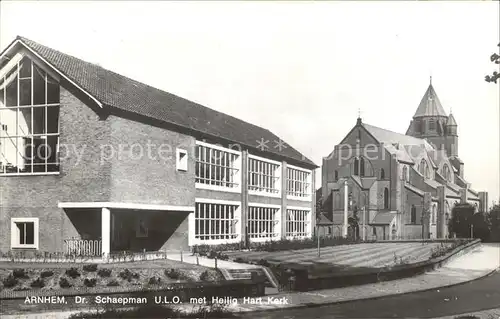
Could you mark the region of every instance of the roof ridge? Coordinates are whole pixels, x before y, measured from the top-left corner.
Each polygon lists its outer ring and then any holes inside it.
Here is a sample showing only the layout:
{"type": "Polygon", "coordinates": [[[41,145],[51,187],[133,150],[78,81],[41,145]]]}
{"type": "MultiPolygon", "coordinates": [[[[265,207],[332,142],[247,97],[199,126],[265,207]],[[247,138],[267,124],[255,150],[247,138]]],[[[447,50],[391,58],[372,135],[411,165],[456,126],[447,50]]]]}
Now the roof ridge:
{"type": "Polygon", "coordinates": [[[64,55],[101,69],[104,71],[112,73],[115,75],[122,77],[128,80],[148,87],[155,90],[172,95],[180,99],[187,100],[195,104],[200,107],[209,109],[214,112],[225,115],[254,126],[258,127],[267,131],[272,132],[267,129],[254,124],[248,122],[237,117],[214,109],[196,102],[158,88],[143,82],[134,79],[127,76],[106,68],[98,64],[86,61],[81,58],[74,56],[52,48],[22,36],[17,35],[16,39],[19,39],[23,41],[27,41],[35,43],[35,44],[46,48],[56,52],[59,54],[64,55]]]}
{"type": "MultiPolygon", "coordinates": [[[[390,133],[399,135],[413,139],[421,141],[422,144],[426,143],[425,142],[425,140],[423,139],[397,132],[380,127],[371,124],[365,123],[363,121],[362,125],[367,125],[377,129],[379,129],[390,133]]],[[[406,144],[400,142],[400,144],[406,144]]]]}

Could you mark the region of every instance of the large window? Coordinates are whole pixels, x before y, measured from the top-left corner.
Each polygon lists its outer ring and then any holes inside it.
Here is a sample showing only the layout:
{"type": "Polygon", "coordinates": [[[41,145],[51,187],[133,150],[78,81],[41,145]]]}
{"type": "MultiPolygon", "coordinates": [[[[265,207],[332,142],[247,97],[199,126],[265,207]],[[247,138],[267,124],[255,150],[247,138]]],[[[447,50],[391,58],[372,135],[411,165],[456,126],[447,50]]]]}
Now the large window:
{"type": "Polygon", "coordinates": [[[59,139],[59,84],[55,79],[25,56],[10,70],[0,80],[0,174],[26,174],[55,172],[59,171],[58,147],[59,139]]]}
{"type": "Polygon", "coordinates": [[[225,203],[221,203],[216,201],[212,202],[198,202],[198,199],[196,205],[194,224],[195,222],[194,236],[197,241],[215,241],[223,243],[238,238],[237,223],[239,220],[239,204],[225,203]]]}
{"type": "Polygon", "coordinates": [[[389,209],[389,192],[388,188],[384,188],[384,209],[389,209]]]}
{"type": "Polygon", "coordinates": [[[443,175],[443,177],[444,177],[446,181],[450,182],[452,181],[452,177],[451,172],[448,165],[445,164],[443,167],[442,171],[443,175]]]}
{"type": "Polygon", "coordinates": [[[241,184],[240,179],[241,156],[240,156],[239,152],[213,145],[208,144],[201,142],[196,142],[196,182],[198,187],[211,186],[216,188],[239,189],[241,184]]]}
{"type": "Polygon", "coordinates": [[[281,165],[277,162],[273,162],[258,158],[254,156],[250,155],[248,161],[248,189],[251,191],[270,194],[274,194],[279,195],[281,188],[281,165]]]}
{"type": "Polygon", "coordinates": [[[288,208],[286,216],[286,238],[304,238],[310,236],[310,210],[298,209],[292,209],[288,208]]]}
{"type": "Polygon", "coordinates": [[[291,167],[287,167],[287,195],[294,197],[305,198],[309,199],[311,195],[311,172],[302,169],[291,167]]]}
{"type": "Polygon", "coordinates": [[[39,229],[38,222],[38,218],[11,218],[11,248],[31,248],[38,249],[38,235],[39,229]]]}
{"type": "Polygon", "coordinates": [[[280,217],[280,208],[276,207],[263,207],[250,205],[248,215],[248,235],[250,239],[263,239],[265,240],[278,239],[280,235],[279,223],[280,217]]]}
{"type": "Polygon", "coordinates": [[[412,224],[416,224],[416,209],[415,205],[412,205],[411,208],[410,223],[412,224]]]}

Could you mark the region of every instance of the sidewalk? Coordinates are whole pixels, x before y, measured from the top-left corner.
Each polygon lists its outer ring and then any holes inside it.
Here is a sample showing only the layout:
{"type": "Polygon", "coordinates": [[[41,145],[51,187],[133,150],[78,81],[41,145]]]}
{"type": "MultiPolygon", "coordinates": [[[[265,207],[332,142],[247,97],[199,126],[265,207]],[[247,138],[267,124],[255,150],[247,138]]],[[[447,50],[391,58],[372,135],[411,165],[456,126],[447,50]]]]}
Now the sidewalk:
{"type": "Polygon", "coordinates": [[[469,313],[450,316],[435,318],[432,319],[457,319],[463,317],[469,319],[475,318],[480,319],[500,319],[500,308],[496,309],[491,309],[478,312],[469,313]]]}
{"type": "MultiPolygon", "coordinates": [[[[482,244],[472,251],[457,258],[442,268],[414,277],[372,284],[334,289],[305,292],[280,293],[275,295],[262,297],[261,302],[257,300],[255,304],[245,303],[243,299],[229,305],[227,309],[234,312],[268,311],[289,308],[298,308],[337,303],[357,300],[378,298],[392,295],[408,293],[440,288],[459,284],[481,278],[492,273],[500,267],[500,244],[482,244]]],[[[39,314],[7,315],[1,319],[14,319],[55,318],[60,319],[67,318],[70,314],[80,312],[80,310],[69,312],[55,312],[39,314]]],[[[198,305],[183,305],[179,308],[189,311],[198,305]]],[[[459,315],[444,318],[451,319],[459,315]]],[[[490,316],[488,318],[499,318],[490,316]]]]}

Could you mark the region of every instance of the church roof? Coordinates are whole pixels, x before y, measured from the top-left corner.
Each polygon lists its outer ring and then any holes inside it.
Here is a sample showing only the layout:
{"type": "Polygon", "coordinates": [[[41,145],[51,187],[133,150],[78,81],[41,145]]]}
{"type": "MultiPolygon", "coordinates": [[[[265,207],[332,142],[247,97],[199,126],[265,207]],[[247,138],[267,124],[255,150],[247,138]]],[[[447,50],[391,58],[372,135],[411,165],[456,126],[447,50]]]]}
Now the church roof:
{"type": "Polygon", "coordinates": [[[437,116],[442,116],[447,117],[447,116],[435,91],[431,83],[428,88],[423,97],[413,117],[437,116]]]}
{"type": "Polygon", "coordinates": [[[388,130],[368,124],[364,123],[362,125],[379,141],[377,142],[382,142],[388,144],[398,143],[406,145],[421,145],[426,142],[422,139],[417,138],[388,130]]]}
{"type": "Polygon", "coordinates": [[[447,121],[446,125],[449,126],[457,126],[456,120],[454,118],[452,113],[450,113],[450,114],[447,121]]]}

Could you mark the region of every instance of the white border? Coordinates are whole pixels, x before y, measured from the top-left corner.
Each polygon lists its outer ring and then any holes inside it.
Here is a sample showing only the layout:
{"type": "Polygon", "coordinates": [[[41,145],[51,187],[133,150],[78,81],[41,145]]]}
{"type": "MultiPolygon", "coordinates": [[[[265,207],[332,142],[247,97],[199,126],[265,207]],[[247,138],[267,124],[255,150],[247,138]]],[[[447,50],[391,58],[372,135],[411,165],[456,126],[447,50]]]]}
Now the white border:
{"type": "Polygon", "coordinates": [[[238,187],[230,187],[214,185],[201,183],[198,182],[194,184],[196,189],[200,189],[207,190],[224,192],[235,193],[241,193],[241,183],[238,183],[238,187]]]}
{"type": "Polygon", "coordinates": [[[311,207],[303,206],[304,207],[298,206],[287,206],[286,209],[297,210],[305,210],[310,211],[312,210],[311,207]]]}
{"type": "MultiPolygon", "coordinates": [[[[282,222],[282,209],[281,205],[272,204],[256,203],[248,203],[248,207],[262,208],[266,208],[277,209],[276,213],[278,216],[277,220],[276,218],[277,223],[273,226],[279,231],[275,232],[276,236],[272,237],[256,238],[251,238],[248,234],[248,238],[250,242],[256,242],[260,243],[265,242],[277,241],[281,240],[282,236],[281,232],[282,222]]],[[[247,213],[247,223],[248,221],[248,211],[247,213]]]]}
{"type": "Polygon", "coordinates": [[[187,171],[188,169],[188,154],[187,150],[179,148],[176,148],[176,169],[180,171],[187,171]],[[185,165],[181,165],[180,156],[180,154],[184,154],[185,158],[185,165]]]}
{"type": "Polygon", "coordinates": [[[230,153],[234,154],[239,155],[241,156],[241,152],[228,148],[226,148],[222,146],[214,144],[212,144],[196,140],[195,144],[198,145],[203,146],[214,149],[230,153]]]}
{"type": "Polygon", "coordinates": [[[195,198],[195,203],[205,203],[214,204],[233,205],[240,205],[241,207],[241,201],[222,200],[205,198],[195,198]]]}
{"type": "MultiPolygon", "coordinates": [[[[241,241],[241,229],[240,225],[236,225],[236,234],[235,238],[227,239],[223,239],[201,240],[195,238],[195,224],[196,220],[195,217],[195,213],[188,215],[188,246],[201,245],[215,245],[222,244],[237,243],[241,241]]],[[[195,203],[215,204],[230,205],[236,205],[238,206],[235,211],[236,223],[239,224],[242,222],[242,206],[240,201],[220,200],[204,198],[196,198],[195,203]]]]}
{"type": "Polygon", "coordinates": [[[288,164],[287,163],[287,168],[290,168],[298,170],[309,173],[312,173],[312,170],[307,169],[292,165],[288,164]]]}
{"type": "Polygon", "coordinates": [[[39,59],[54,69],[57,73],[83,92],[96,102],[100,108],[103,108],[103,106],[101,102],[100,102],[93,96],[85,90],[80,86],[66,76],[46,60],[38,54],[27,45],[20,39],[16,39],[4,52],[0,57],[1,60],[17,43],[21,43],[22,45],[39,59]]]}
{"type": "MultiPolygon", "coordinates": [[[[245,172],[248,180],[248,177],[250,172],[249,167],[250,159],[252,159],[270,164],[278,165],[277,172],[278,172],[277,177],[277,192],[275,193],[270,192],[266,191],[252,190],[248,189],[248,193],[250,195],[255,196],[259,196],[275,198],[281,198],[283,193],[282,186],[282,181],[283,177],[282,175],[283,167],[283,163],[276,161],[267,159],[263,157],[256,156],[248,153],[247,166],[247,172],[245,172]]],[[[251,187],[250,186],[247,180],[247,187],[247,188],[251,187]]]]}
{"type": "Polygon", "coordinates": [[[117,202],[59,202],[58,205],[59,208],[106,208],[125,209],[148,210],[176,211],[194,212],[195,208],[194,206],[184,206],[166,205],[144,204],[129,203],[117,202]]]}
{"type": "Polygon", "coordinates": [[[60,175],[60,172],[34,172],[32,173],[0,173],[1,178],[2,177],[15,176],[36,176],[55,175],[60,175]]]}
{"type": "Polygon", "coordinates": [[[257,160],[267,162],[271,164],[274,164],[282,166],[282,162],[277,161],[273,160],[258,156],[248,153],[248,158],[252,158],[257,160]]]}
{"type": "Polygon", "coordinates": [[[248,203],[248,206],[251,207],[257,207],[268,208],[281,209],[281,205],[273,204],[262,203],[258,203],[252,202],[253,203],[248,203]]]}
{"type": "Polygon", "coordinates": [[[39,249],[39,218],[33,217],[12,217],[11,220],[11,230],[10,228],[11,236],[11,248],[14,249],[39,249]],[[17,223],[18,222],[30,222],[34,223],[34,244],[32,245],[22,245],[17,243],[18,241],[15,237],[14,231],[14,227],[16,227],[15,223],[17,223]]]}

